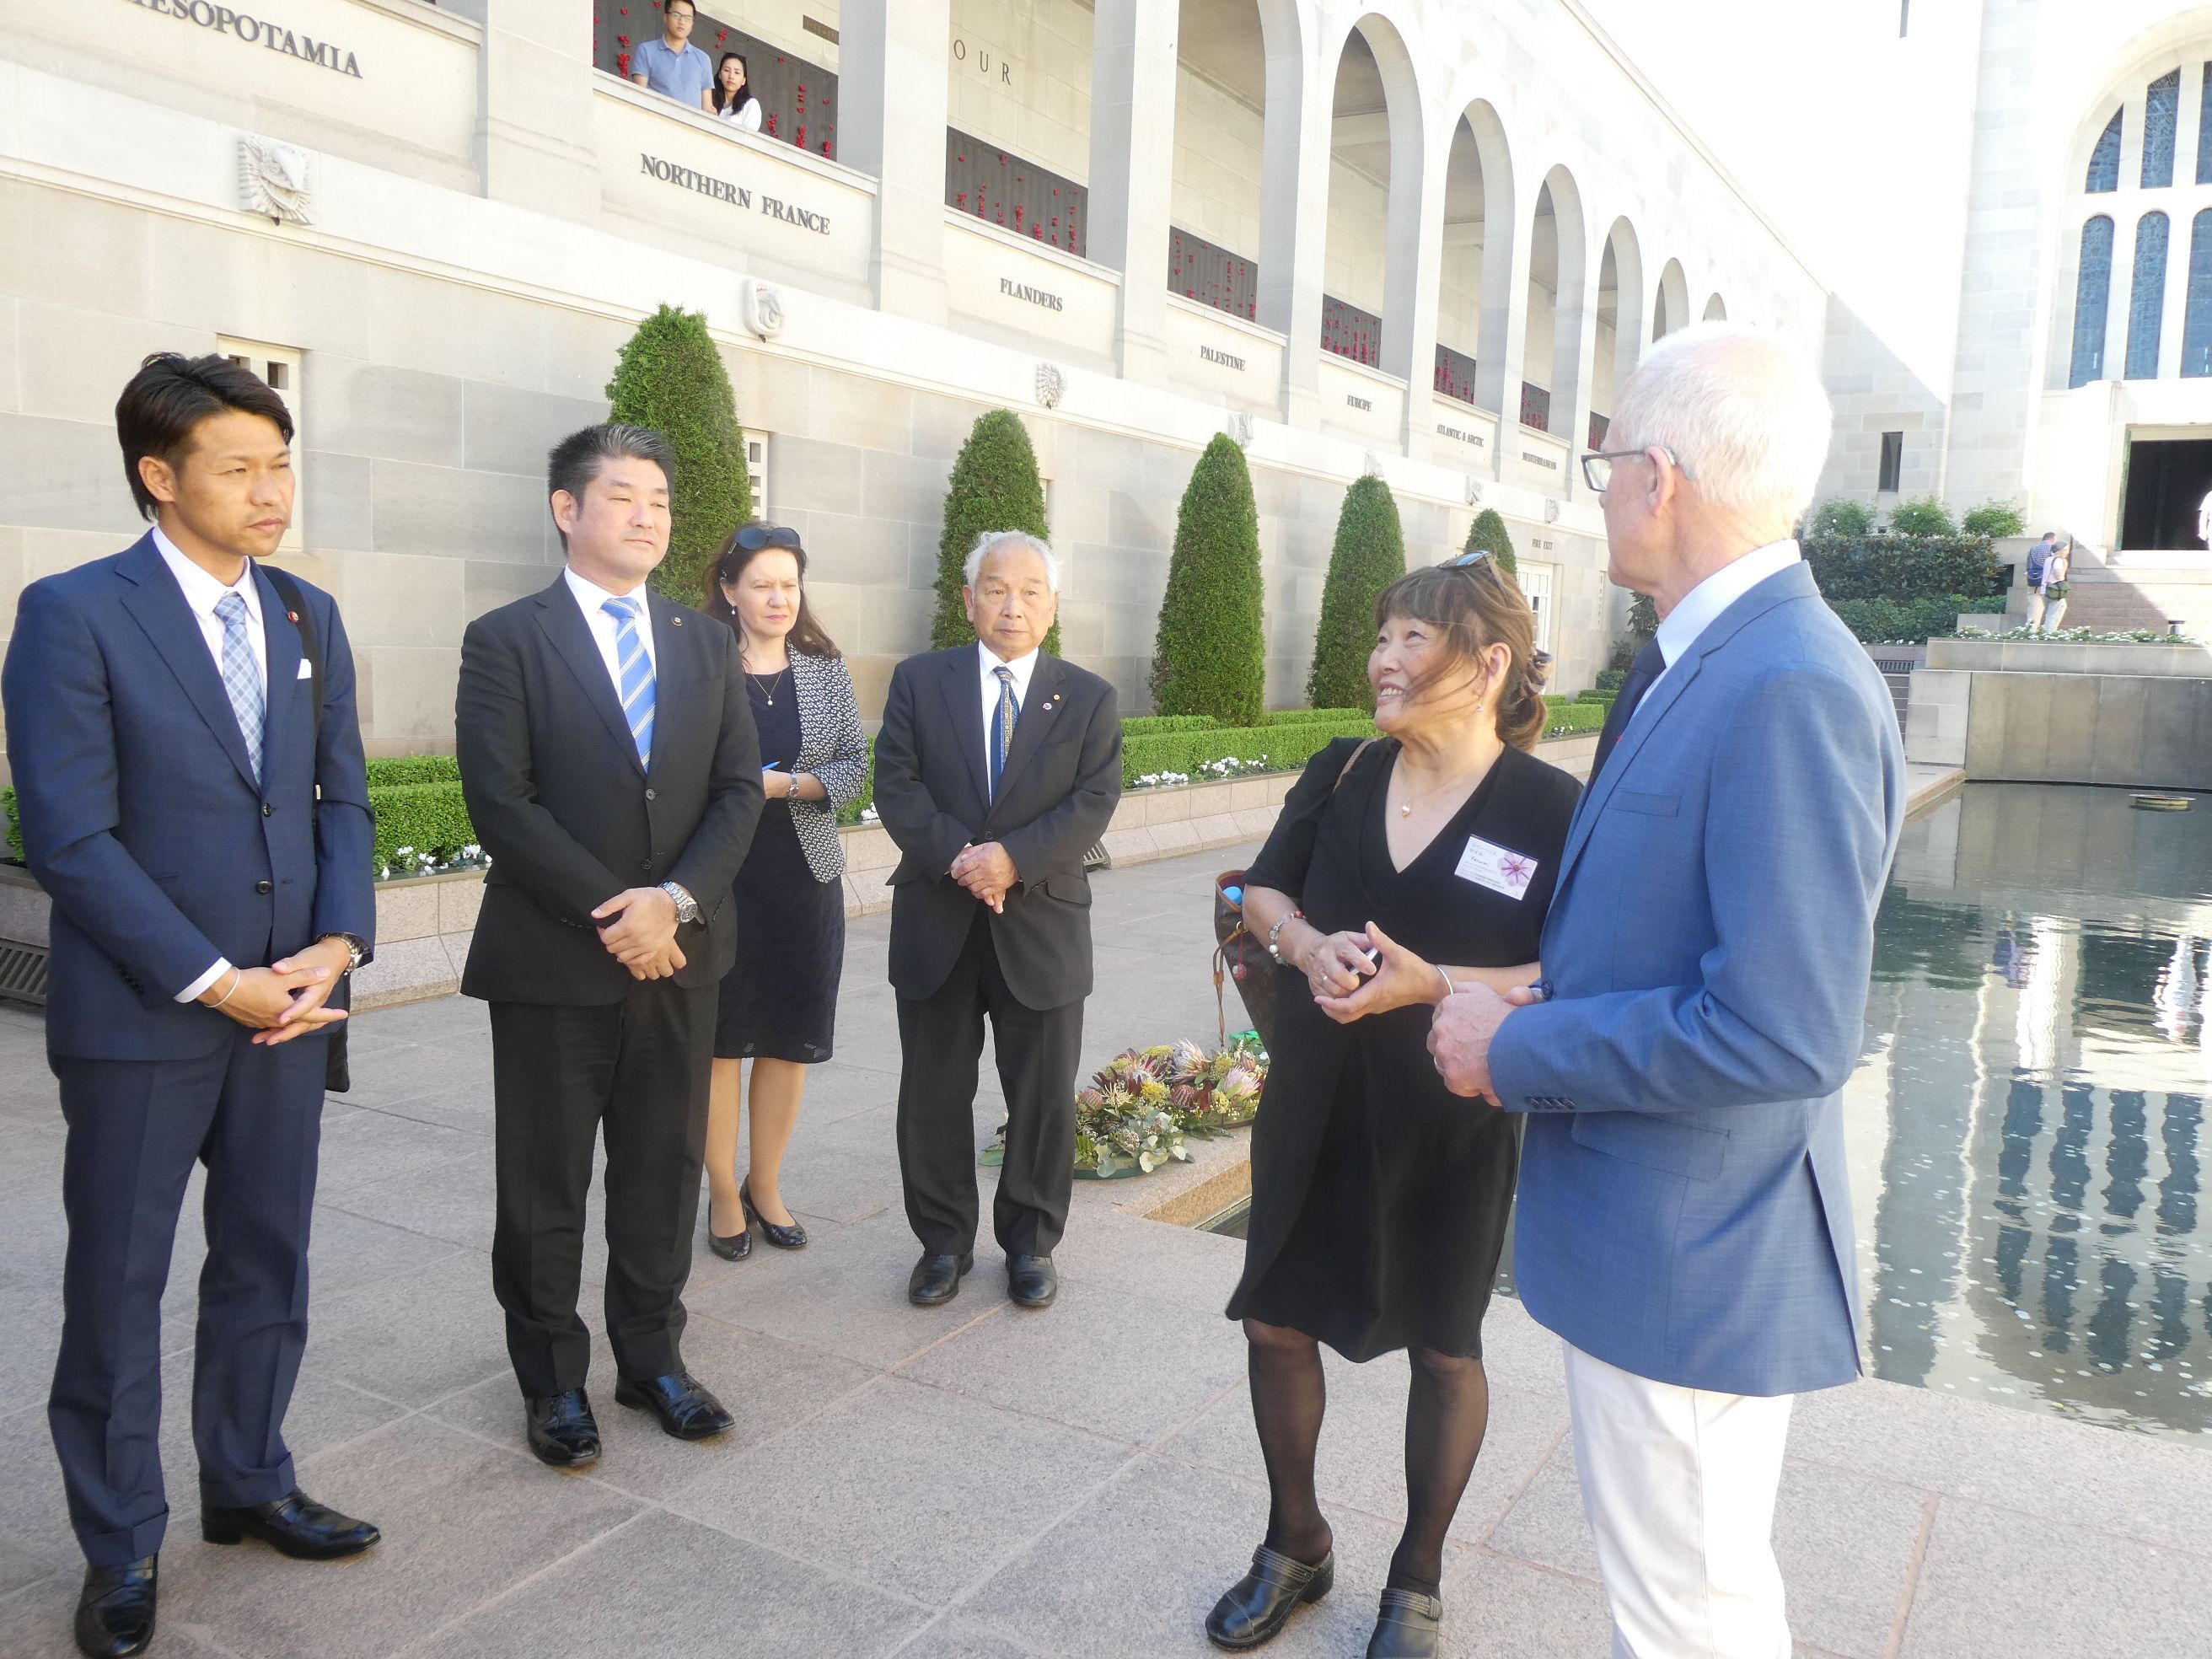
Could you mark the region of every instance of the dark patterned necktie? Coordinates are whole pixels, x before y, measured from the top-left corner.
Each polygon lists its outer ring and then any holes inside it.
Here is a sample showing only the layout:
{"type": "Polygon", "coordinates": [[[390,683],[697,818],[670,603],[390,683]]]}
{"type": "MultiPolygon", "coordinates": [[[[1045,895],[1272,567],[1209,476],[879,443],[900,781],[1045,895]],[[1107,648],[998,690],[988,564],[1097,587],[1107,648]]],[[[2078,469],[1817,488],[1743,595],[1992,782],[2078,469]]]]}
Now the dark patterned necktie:
{"type": "Polygon", "coordinates": [[[1638,652],[1603,725],[1589,775],[1594,784],[1629,723],[1638,703],[1666,667],[1666,660],[1656,639],[1647,642],[1638,652]]]}

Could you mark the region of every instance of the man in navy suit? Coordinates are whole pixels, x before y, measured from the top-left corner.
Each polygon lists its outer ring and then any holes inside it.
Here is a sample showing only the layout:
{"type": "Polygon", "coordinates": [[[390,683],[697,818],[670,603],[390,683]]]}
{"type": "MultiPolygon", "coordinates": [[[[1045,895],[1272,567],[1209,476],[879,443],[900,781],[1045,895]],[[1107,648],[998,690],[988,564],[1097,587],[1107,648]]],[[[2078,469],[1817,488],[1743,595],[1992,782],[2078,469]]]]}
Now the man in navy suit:
{"type": "Polygon", "coordinates": [[[1440,1006],[1430,1045],[1450,1086],[1528,1115],[1517,1208],[1515,1276],[1525,1306],[1564,1340],[1578,1472],[1613,1610],[1615,1659],[1788,1659],[1791,1645],[1771,1534],[1792,1395],[1858,1376],[1856,1266],[1839,1092],[1861,1053],[1875,914],[1901,828],[1905,768],[1893,706],[1868,655],[1822,600],[1791,533],[1823,468],[1831,418],[1815,370],[1800,355],[1747,329],[1721,325],[1684,331],[1654,349],[1617,398],[1608,452],[1585,459],[1586,480],[1603,498],[1613,582],[1652,595],[1662,621],[1617,700],[1565,849],[1541,945],[1542,995],[1521,1006],[1466,988],[1440,1006]]]}
{"type": "Polygon", "coordinates": [[[331,596],[295,583],[292,610],[254,562],[274,552],[292,516],[291,417],[276,392],[228,358],[149,356],[116,406],[127,477],[151,532],[128,550],[26,587],[0,683],[27,863],[52,900],[46,1039],[68,1132],[63,1178],[69,1227],[63,1335],[49,1407],[73,1525],[88,1564],[75,1632],[88,1656],[139,1654],[155,1632],[157,1556],[167,1517],[159,1451],[161,1299],[180,1201],[195,1162],[206,1164],[205,1231],[192,1407],[204,1537],[227,1545],[252,1535],[298,1559],[331,1559],[373,1547],[378,1529],[319,1505],[299,1491],[281,1430],[306,1340],[308,1239],[330,1027],[346,1016],[329,1001],[371,948],[373,834],[349,649],[331,596]]]}

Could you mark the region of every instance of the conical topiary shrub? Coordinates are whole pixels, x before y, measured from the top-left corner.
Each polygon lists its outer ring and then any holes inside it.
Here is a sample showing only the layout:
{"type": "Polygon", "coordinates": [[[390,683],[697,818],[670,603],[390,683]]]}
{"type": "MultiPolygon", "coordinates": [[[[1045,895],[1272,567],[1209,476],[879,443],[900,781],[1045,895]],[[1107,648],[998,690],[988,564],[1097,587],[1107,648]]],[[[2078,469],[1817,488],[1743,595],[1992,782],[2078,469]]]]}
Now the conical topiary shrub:
{"type": "Polygon", "coordinates": [[[1383,589],[1406,569],[1401,525],[1395,501],[1383,478],[1371,474],[1357,479],[1347,491],[1340,514],[1323,592],[1315,650],[1308,685],[1308,698],[1313,708],[1373,708],[1373,696],[1364,669],[1375,635],[1374,605],[1383,589]]]}
{"type": "Polygon", "coordinates": [[[1517,579],[1517,561],[1509,533],[1501,515],[1492,508],[1484,508],[1474,519],[1463,547],[1463,552],[1472,552],[1479,549],[1488,551],[1506,574],[1517,579]]]}
{"type": "Polygon", "coordinates": [[[1165,592],[1159,614],[1151,681],[1156,711],[1164,714],[1206,714],[1228,726],[1251,726],[1262,710],[1265,688],[1265,640],[1262,617],[1263,590],[1256,509],[1243,451],[1226,434],[1216,434],[1200,458],[1182,498],[1165,592]]]}
{"type": "MultiPolygon", "coordinates": [[[[939,649],[974,642],[975,636],[963,606],[964,562],[979,536],[987,532],[1020,529],[1044,539],[1049,533],[1042,487],[1033,447],[1022,421],[1010,410],[999,409],[979,416],[956,460],[945,497],[932,639],[939,649]]],[[[1042,647],[1050,654],[1060,655],[1060,630],[1056,621],[1042,647]]]]}
{"type": "Polygon", "coordinates": [[[751,516],[750,485],[731,383],[703,316],[665,306],[646,319],[622,349],[609,386],[610,421],[649,428],[666,436],[677,455],[669,554],[651,579],[655,590],[686,605],[698,601],[707,565],[726,537],[751,516]]]}

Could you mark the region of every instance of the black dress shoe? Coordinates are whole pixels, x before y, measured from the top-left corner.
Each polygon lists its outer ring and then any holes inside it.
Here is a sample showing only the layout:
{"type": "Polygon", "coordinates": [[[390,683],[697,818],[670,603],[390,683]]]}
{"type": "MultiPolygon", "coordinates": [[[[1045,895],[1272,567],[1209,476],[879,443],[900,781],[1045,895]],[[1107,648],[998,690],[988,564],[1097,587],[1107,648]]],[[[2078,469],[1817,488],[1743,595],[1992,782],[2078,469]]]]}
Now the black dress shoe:
{"type": "Polygon", "coordinates": [[[301,1559],[328,1560],[357,1555],[380,1542],[381,1535],[375,1525],[348,1516],[313,1501],[295,1487],[288,1496],[270,1503],[236,1508],[202,1504],[202,1534],[206,1542],[220,1545],[237,1544],[248,1537],[259,1539],[285,1555],[301,1559]]]}
{"type": "Polygon", "coordinates": [[[1438,1597],[1410,1589],[1388,1587],[1382,1593],[1378,1620],[1366,1651],[1367,1659],[1434,1659],[1438,1653],[1443,1607],[1438,1597]]]}
{"type": "Polygon", "coordinates": [[[753,1203],[747,1182],[740,1189],[740,1202],[750,1227],[757,1227],[768,1243],[779,1249],[793,1250],[803,1249],[809,1241],[805,1228],[794,1220],[790,1226],[780,1226],[768,1221],[753,1203]]]}
{"type": "Polygon", "coordinates": [[[747,1259],[751,1253],[752,1241],[748,1207],[747,1215],[748,1224],[737,1235],[727,1237],[714,1235],[709,1225],[708,1242],[711,1252],[724,1260],[735,1261],[747,1259]]]}
{"type": "Polygon", "coordinates": [[[910,1274],[908,1292],[910,1302],[921,1306],[937,1306],[950,1301],[958,1293],[960,1279],[973,1269],[974,1256],[971,1252],[957,1256],[948,1254],[923,1254],[910,1274]]]}
{"type": "Polygon", "coordinates": [[[597,1461],[602,1450],[598,1426],[585,1390],[577,1389],[550,1396],[526,1398],[526,1436],[531,1451],[543,1462],[555,1468],[577,1468],[597,1461]]]}
{"type": "Polygon", "coordinates": [[[1007,1257],[1010,1298],[1020,1307],[1040,1310],[1050,1306],[1056,1297],[1059,1287],[1057,1273],[1050,1255],[1016,1255],[1007,1257]]]}
{"type": "Polygon", "coordinates": [[[664,1432],[680,1440],[697,1441],[726,1432],[734,1425],[734,1417],[688,1372],[675,1372],[641,1382],[623,1377],[617,1382],[615,1398],[623,1406],[649,1412],[658,1419],[664,1432]]]}
{"type": "Polygon", "coordinates": [[[155,1631],[158,1557],[150,1555],[120,1567],[88,1567],[75,1618],[74,1636],[80,1650],[92,1659],[125,1659],[145,1652],[155,1631]]]}
{"type": "Polygon", "coordinates": [[[1231,1651],[1258,1648],[1278,1635],[1299,1606],[1319,1601],[1330,1592],[1334,1579],[1334,1552],[1310,1566],[1263,1545],[1255,1552],[1251,1571],[1224,1594],[1205,1621],[1205,1635],[1216,1646],[1231,1651]]]}

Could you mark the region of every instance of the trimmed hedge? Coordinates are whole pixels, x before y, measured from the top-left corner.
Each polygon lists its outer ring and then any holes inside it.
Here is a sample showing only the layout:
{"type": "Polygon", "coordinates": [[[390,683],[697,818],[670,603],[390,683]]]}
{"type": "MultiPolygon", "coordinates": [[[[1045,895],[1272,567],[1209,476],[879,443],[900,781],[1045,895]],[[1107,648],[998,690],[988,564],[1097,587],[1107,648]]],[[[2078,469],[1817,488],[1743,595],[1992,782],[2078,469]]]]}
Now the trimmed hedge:
{"type": "Polygon", "coordinates": [[[1243,452],[1231,438],[1218,433],[1202,452],[1182,499],[1166,586],[1158,616],[1150,683],[1157,709],[1167,715],[1210,714],[1229,725],[1247,725],[1261,711],[1265,685],[1264,592],[1256,508],[1243,452]]]}
{"type": "Polygon", "coordinates": [[[1954,537],[1959,533],[1959,526],[1939,496],[1931,495],[1923,498],[1901,501],[1892,510],[1890,527],[1894,534],[1914,537],[1954,537]]]}
{"type": "MultiPolygon", "coordinates": [[[[1042,486],[1032,443],[1020,418],[1011,410],[998,408],[977,418],[955,462],[945,500],[931,641],[937,649],[972,643],[976,640],[963,601],[965,560],[981,535],[1018,529],[1045,540],[1049,533],[1042,486]]],[[[1048,654],[1060,655],[1060,629],[1056,619],[1042,646],[1048,654]]]]}
{"type": "Polygon", "coordinates": [[[1848,599],[1906,600],[1959,595],[1995,597],[2002,592],[2002,574],[1989,538],[1982,537],[1923,537],[1893,535],[1875,538],[1811,537],[1803,544],[1803,551],[1823,596],[1832,604],[1848,599]]]}
{"type": "Polygon", "coordinates": [[[447,756],[411,756],[406,757],[373,758],[367,762],[367,781],[372,791],[390,787],[437,782],[458,782],[460,775],[456,758],[447,756]]]}
{"type": "Polygon", "coordinates": [[[1375,735],[1372,718],[1360,711],[1335,718],[1265,726],[1162,733],[1124,738],[1123,781],[1126,787],[1146,775],[1173,771],[1194,777],[1207,762],[1232,758],[1251,763],[1265,759],[1273,771],[1300,769],[1313,755],[1339,737],[1375,735]]]}
{"type": "Polygon", "coordinates": [[[1812,520],[1809,532],[1814,536],[1833,536],[1863,538],[1871,534],[1876,526],[1876,517],[1872,508],[1848,498],[1832,498],[1821,504],[1812,520]]]}
{"type": "Polygon", "coordinates": [[[1607,667],[1596,676],[1595,685],[1597,690],[1618,691],[1625,683],[1628,670],[1607,667]]]}
{"type": "Polygon", "coordinates": [[[1375,641],[1375,605],[1382,591],[1406,571],[1402,528],[1395,501],[1383,478],[1370,473],[1352,482],[1344,499],[1324,585],[1315,647],[1307,688],[1307,702],[1315,708],[1354,708],[1371,712],[1375,698],[1366,677],[1366,663],[1375,641]]]}
{"type": "Polygon", "coordinates": [[[1474,517],[1462,549],[1463,553],[1481,550],[1487,550],[1503,570],[1517,580],[1517,560],[1504,520],[1495,509],[1486,507],[1474,517]]]}
{"type": "Polygon", "coordinates": [[[1552,710],[1544,734],[1548,738],[1601,731],[1608,710],[1607,705],[1595,702],[1575,702],[1552,710]]]}
{"type": "Polygon", "coordinates": [[[1981,612],[2002,602],[1994,598],[1954,595],[1900,600],[1881,599],[1831,600],[1830,606],[1859,641],[1871,643],[1923,642],[1931,636],[1947,636],[1955,632],[1960,614],[1981,612]]]}
{"type": "Polygon", "coordinates": [[[1362,708],[1319,708],[1272,711],[1261,714],[1252,723],[1261,727],[1290,725],[1303,725],[1318,721],[1341,723],[1346,720],[1363,717],[1366,712],[1362,708]]]}
{"type": "Polygon", "coordinates": [[[12,787],[0,787],[0,814],[4,814],[7,847],[9,857],[19,863],[24,857],[21,836],[20,819],[15,791],[12,787]]]}
{"type": "Polygon", "coordinates": [[[738,420],[728,374],[702,315],[664,305],[644,320],[623,348],[605,392],[611,403],[610,421],[647,427],[665,436],[677,454],[669,553],[650,579],[654,590],[684,605],[699,600],[708,565],[730,532],[751,517],[752,505],[743,430],[738,420]]]}
{"type": "Polygon", "coordinates": [[[394,785],[370,789],[370,802],[375,816],[374,860],[379,868],[391,862],[397,849],[406,846],[426,856],[447,860],[477,842],[459,781],[394,785]]]}
{"type": "Polygon", "coordinates": [[[1132,737],[1170,732],[1214,729],[1222,723],[1209,714],[1155,714],[1153,715],[1125,717],[1121,722],[1125,738],[1132,737]]]}

